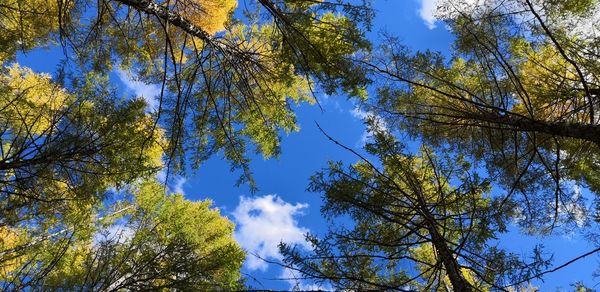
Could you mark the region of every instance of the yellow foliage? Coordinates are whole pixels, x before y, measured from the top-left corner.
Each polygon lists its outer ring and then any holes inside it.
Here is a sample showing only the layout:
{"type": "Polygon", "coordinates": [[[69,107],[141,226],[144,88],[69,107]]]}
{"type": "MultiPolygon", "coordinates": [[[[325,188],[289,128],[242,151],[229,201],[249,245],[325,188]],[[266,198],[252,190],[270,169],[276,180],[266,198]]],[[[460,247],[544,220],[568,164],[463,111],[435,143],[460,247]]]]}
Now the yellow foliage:
{"type": "MultiPolygon", "coordinates": [[[[516,56],[524,60],[518,66],[518,73],[520,82],[529,98],[528,103],[530,103],[535,117],[540,119],[555,118],[563,118],[567,113],[578,122],[586,120],[586,115],[583,111],[578,113],[577,109],[582,108],[585,103],[583,95],[573,97],[573,93],[570,89],[577,87],[578,79],[575,68],[565,60],[553,45],[548,44],[536,50],[532,49],[526,42],[517,40],[510,48],[516,56]]],[[[527,115],[527,111],[522,100],[518,100],[512,111],[527,115]]]]}
{"type": "Polygon", "coordinates": [[[214,34],[225,29],[224,27],[233,11],[237,6],[237,0],[180,0],[175,2],[175,8],[180,14],[193,23],[201,28],[206,32],[210,34],[214,34]]]}
{"type": "MultiPolygon", "coordinates": [[[[58,29],[58,20],[59,10],[58,5],[59,1],[53,0],[3,0],[0,6],[0,65],[13,57],[17,49],[21,49],[26,50],[31,49],[37,45],[42,41],[46,41],[50,34],[58,29]]],[[[63,9],[70,6],[67,0],[62,3],[63,9]]]]}
{"type": "Polygon", "coordinates": [[[0,101],[0,109],[2,109],[0,117],[0,121],[9,125],[14,129],[21,129],[27,133],[38,135],[49,130],[55,123],[55,113],[65,106],[65,102],[69,99],[68,93],[58,85],[53,83],[49,75],[35,73],[31,69],[15,64],[8,68],[8,73],[0,76],[0,86],[6,94],[0,101]]]}
{"type": "Polygon", "coordinates": [[[143,151],[148,160],[145,166],[151,168],[157,169],[158,168],[162,168],[163,164],[163,157],[164,151],[168,146],[168,142],[165,138],[165,130],[155,125],[155,121],[154,118],[146,114],[138,123],[134,125],[135,133],[139,133],[140,140],[135,145],[136,150],[143,151]],[[151,140],[147,138],[151,136],[151,140]]]}
{"type": "MultiPolygon", "coordinates": [[[[413,256],[423,262],[434,264],[438,261],[435,249],[431,243],[427,243],[418,246],[415,248],[411,249],[413,256]]],[[[476,291],[488,292],[490,289],[488,286],[480,282],[470,270],[465,268],[461,268],[461,272],[466,281],[474,287],[476,291]]],[[[433,272],[427,264],[418,263],[418,267],[423,274],[425,278],[433,277],[433,272]]],[[[445,285],[439,287],[439,291],[446,291],[445,287],[451,287],[451,283],[449,277],[444,273],[442,281],[445,285]]]]}
{"type": "MultiPolygon", "coordinates": [[[[0,227],[0,251],[4,251],[12,249],[19,245],[19,237],[16,231],[8,227],[2,226],[4,227],[0,227]]],[[[14,271],[20,267],[22,260],[22,256],[17,256],[9,255],[8,254],[9,258],[0,258],[0,279],[6,279],[9,274],[14,271]]]]}

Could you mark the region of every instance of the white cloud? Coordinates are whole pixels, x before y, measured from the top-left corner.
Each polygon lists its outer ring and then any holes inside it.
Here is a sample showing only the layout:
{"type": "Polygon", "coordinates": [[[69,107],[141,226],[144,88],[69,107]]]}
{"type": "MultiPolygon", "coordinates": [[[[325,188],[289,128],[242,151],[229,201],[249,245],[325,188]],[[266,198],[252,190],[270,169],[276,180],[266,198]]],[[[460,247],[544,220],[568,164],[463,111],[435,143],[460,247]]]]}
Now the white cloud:
{"type": "Polygon", "coordinates": [[[320,103],[323,105],[329,104],[328,103],[329,101],[331,96],[329,94],[323,93],[320,98],[318,98],[320,103]]]}
{"type": "Polygon", "coordinates": [[[333,109],[341,113],[342,112],[344,111],[339,101],[339,98],[333,97],[325,93],[323,93],[320,97],[316,97],[319,103],[323,108],[332,109],[333,109]]]}
{"type": "Polygon", "coordinates": [[[351,116],[352,116],[355,118],[363,120],[364,119],[368,116],[368,113],[364,111],[357,106],[358,107],[353,108],[350,112],[351,116]]]}
{"type": "Polygon", "coordinates": [[[567,14],[569,16],[561,17],[556,25],[568,27],[566,31],[571,37],[579,39],[588,40],[596,39],[600,33],[600,6],[594,5],[585,15],[581,16],[577,16],[572,14],[567,14]]]}
{"type": "Polygon", "coordinates": [[[293,205],[284,201],[280,198],[274,195],[266,195],[266,196],[250,198],[240,197],[240,202],[233,214],[235,220],[237,224],[237,229],[235,233],[235,238],[249,254],[246,263],[248,269],[253,270],[266,270],[268,266],[266,262],[260,259],[280,260],[281,256],[279,252],[278,245],[281,241],[290,244],[297,244],[306,248],[310,248],[304,239],[304,235],[308,233],[308,229],[298,226],[298,222],[294,218],[295,215],[301,214],[301,210],[307,208],[307,204],[297,204],[293,205]],[[258,257],[251,255],[256,254],[258,257]]]}
{"type": "Polygon", "coordinates": [[[158,102],[156,98],[160,93],[160,86],[153,84],[147,84],[143,82],[133,79],[132,75],[128,72],[118,69],[120,70],[115,71],[122,83],[127,87],[128,91],[132,92],[137,97],[141,97],[147,101],[149,110],[154,110],[158,108],[158,102]]]}
{"type": "MultiPolygon", "coordinates": [[[[185,177],[179,175],[175,175],[175,177],[173,181],[171,176],[169,176],[169,182],[167,183],[168,191],[166,191],[170,194],[177,193],[177,194],[181,194],[185,196],[185,193],[183,189],[183,185],[188,181],[185,177]]],[[[167,179],[165,170],[161,170],[156,174],[156,178],[161,184],[165,184],[165,183],[167,179]]]]}
{"type": "Polygon", "coordinates": [[[185,184],[187,180],[185,177],[181,176],[177,176],[175,180],[174,187],[173,185],[172,192],[174,193],[186,195],[183,189],[183,185],[185,184]]]}
{"type": "MultiPolygon", "coordinates": [[[[545,202],[546,212],[544,213],[547,218],[548,223],[553,225],[554,221],[557,220],[558,226],[563,227],[562,232],[566,232],[562,236],[569,239],[574,236],[577,228],[581,228],[588,224],[590,219],[590,212],[592,209],[585,204],[588,199],[584,194],[582,188],[576,181],[570,180],[561,180],[561,193],[570,194],[570,198],[561,195],[561,197],[557,206],[555,200],[548,200],[545,202]],[[557,214],[559,218],[555,218],[557,214]]],[[[516,215],[513,217],[516,224],[528,219],[527,216],[522,208],[516,208],[516,215]]],[[[545,228],[549,227],[550,225],[543,227],[545,228]]]]}
{"type": "Polygon", "coordinates": [[[351,116],[357,119],[363,120],[371,120],[372,124],[370,128],[366,129],[362,134],[360,139],[357,144],[358,148],[364,146],[372,137],[374,131],[383,131],[385,132],[389,130],[387,124],[383,118],[370,111],[363,111],[360,107],[356,106],[355,108],[350,111],[351,116]]]}
{"type": "Polygon", "coordinates": [[[458,11],[469,13],[475,12],[475,8],[488,6],[495,7],[496,2],[492,0],[463,0],[459,1],[447,0],[420,0],[420,5],[418,12],[419,16],[422,18],[426,26],[430,29],[437,28],[435,23],[439,20],[439,11],[445,11],[446,16],[451,16],[458,11]]]}
{"type": "Polygon", "coordinates": [[[438,0],[421,0],[421,5],[419,9],[418,10],[419,16],[422,18],[429,29],[433,29],[436,27],[435,23],[437,20],[436,16],[435,18],[436,9],[437,11],[438,0]]]}
{"type": "Polygon", "coordinates": [[[162,170],[158,171],[156,175],[156,178],[159,182],[164,184],[166,180],[166,172],[163,168],[162,170]]]}

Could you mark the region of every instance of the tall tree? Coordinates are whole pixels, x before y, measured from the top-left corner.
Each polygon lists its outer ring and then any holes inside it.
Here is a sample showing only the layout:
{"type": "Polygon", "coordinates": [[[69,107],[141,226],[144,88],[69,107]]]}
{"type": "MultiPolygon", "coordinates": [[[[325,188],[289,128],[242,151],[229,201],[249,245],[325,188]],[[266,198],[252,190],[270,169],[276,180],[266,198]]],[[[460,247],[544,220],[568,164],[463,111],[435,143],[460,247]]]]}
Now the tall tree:
{"type": "Polygon", "coordinates": [[[232,238],[233,224],[209,208],[210,202],[188,202],[180,195],[165,196],[164,186],[151,182],[136,184],[140,178],[155,174],[162,166],[163,149],[167,148],[161,131],[147,113],[143,100],[119,100],[104,80],[91,74],[68,91],[52,81],[49,76],[15,65],[1,69],[0,90],[4,95],[0,118],[2,135],[0,168],[2,172],[0,187],[0,286],[4,290],[39,289],[86,289],[99,290],[175,288],[201,290],[230,290],[240,285],[239,271],[244,255],[232,238]],[[129,186],[133,193],[122,198],[114,192],[115,187],[129,186]],[[125,231],[105,238],[101,236],[120,229],[125,231]]]}
{"type": "Polygon", "coordinates": [[[18,251],[18,244],[24,240],[30,245],[28,253],[16,256],[7,251],[2,253],[2,262],[7,262],[0,280],[4,290],[17,290],[30,288],[56,290],[89,290],[100,291],[169,289],[225,291],[241,287],[240,270],[245,255],[233,238],[233,224],[216,210],[210,208],[211,201],[197,202],[188,201],[180,194],[165,195],[164,187],[156,181],[145,181],[120,192],[121,198],[86,215],[90,217],[87,223],[80,221],[66,226],[43,239],[33,238],[22,230],[13,231],[11,240],[14,252],[18,251]],[[60,253],[62,257],[56,257],[55,253],[60,253]]]}
{"type": "Polygon", "coordinates": [[[427,52],[412,53],[393,39],[381,49],[384,57],[370,66],[383,80],[375,108],[393,124],[435,145],[467,153],[487,166],[491,176],[508,190],[505,201],[518,201],[524,220],[520,220],[532,231],[548,232],[556,225],[585,222],[584,208],[576,207],[581,199],[572,188],[572,181],[588,187],[596,193],[600,188],[597,166],[600,128],[598,122],[599,62],[596,12],[600,9],[596,1],[548,1],[517,0],[513,1],[481,1],[474,5],[459,5],[450,1],[441,1],[439,14],[456,37],[449,60],[439,53],[427,52]]]}
{"type": "Polygon", "coordinates": [[[300,271],[306,277],[332,284],[336,289],[422,291],[471,291],[506,290],[539,272],[548,262],[541,257],[540,249],[534,251],[534,262],[526,264],[515,255],[507,252],[492,243],[498,233],[506,231],[506,225],[512,210],[489,194],[489,182],[479,177],[467,162],[459,157],[436,157],[428,147],[422,147],[418,154],[408,154],[403,145],[388,134],[380,132],[375,135],[375,141],[366,146],[367,152],[377,158],[377,162],[371,162],[361,156],[361,160],[347,168],[340,163],[330,163],[329,167],[313,176],[309,189],[323,193],[324,205],[321,212],[334,224],[325,238],[308,237],[314,248],[313,252],[306,254],[289,245],[281,245],[287,267],[300,271]]]}
{"type": "MultiPolygon", "coordinates": [[[[16,65],[0,69],[0,91],[2,95],[0,114],[0,228],[7,236],[0,239],[0,260],[4,270],[17,268],[24,258],[30,259],[29,265],[35,265],[40,246],[53,242],[57,243],[55,247],[68,247],[73,234],[62,230],[89,224],[94,209],[110,198],[108,189],[136,181],[140,177],[155,173],[162,165],[162,151],[166,143],[150,117],[144,111],[145,102],[138,100],[123,101],[114,97],[115,93],[106,86],[106,80],[90,75],[71,91],[67,91],[45,74],[40,74],[16,65]]],[[[29,280],[40,279],[52,269],[54,262],[48,260],[48,265],[40,265],[36,275],[27,274],[29,280]]],[[[45,254],[57,261],[64,255],[60,252],[45,254]]],[[[2,285],[9,283],[3,280],[2,285]]]]}
{"type": "Polygon", "coordinates": [[[233,11],[237,3],[233,0],[164,1],[128,0],[87,1],[83,0],[16,0],[0,3],[0,65],[0,106],[1,159],[0,212],[1,284],[8,289],[47,287],[69,289],[143,289],[167,287],[201,289],[234,287],[242,254],[231,242],[231,225],[204,211],[206,206],[182,201],[182,197],[170,198],[158,197],[159,206],[135,207],[138,213],[125,212],[136,231],[134,238],[125,243],[106,241],[98,246],[93,235],[107,215],[100,209],[116,204],[112,189],[133,183],[163,168],[181,170],[185,160],[192,159],[194,166],[222,149],[234,166],[243,168],[245,181],[250,179],[245,145],[251,140],[266,157],[279,153],[279,131],[298,130],[289,103],[314,100],[315,80],[323,83],[329,93],[339,85],[356,96],[363,94],[361,87],[366,81],[346,58],[369,48],[360,25],[370,17],[368,7],[337,2],[293,1],[258,1],[253,12],[235,19],[233,11]],[[161,84],[161,91],[157,92],[158,108],[148,110],[141,99],[120,99],[105,77],[116,68],[131,72],[139,81],[161,84]],[[63,47],[66,59],[55,79],[15,64],[17,52],[59,44],[63,47]],[[159,217],[168,214],[177,220],[171,223],[143,217],[147,212],[159,217]],[[212,220],[217,223],[211,232],[198,226],[212,220]],[[157,237],[148,236],[157,226],[167,231],[157,237]],[[166,209],[172,199],[178,202],[166,209]]]}
{"type": "Polygon", "coordinates": [[[17,225],[22,222],[33,225],[34,221],[44,217],[66,216],[63,209],[78,206],[83,208],[102,199],[102,193],[109,188],[132,181],[136,178],[157,171],[161,166],[162,150],[165,146],[158,129],[153,128],[153,122],[144,111],[144,103],[138,100],[120,101],[102,85],[102,80],[90,76],[81,86],[76,94],[72,94],[50,80],[49,76],[33,72],[29,69],[15,65],[0,70],[0,90],[3,95],[0,113],[0,131],[1,135],[0,166],[2,177],[0,184],[0,212],[2,225],[17,225]],[[94,96],[88,100],[77,96],[94,96]]]}
{"type": "Polygon", "coordinates": [[[233,166],[243,169],[242,181],[250,179],[246,149],[248,144],[256,144],[256,150],[267,157],[279,155],[279,133],[298,130],[290,105],[300,102],[314,102],[313,93],[322,86],[329,94],[340,87],[354,95],[364,95],[363,87],[366,81],[358,65],[348,59],[369,49],[363,33],[370,16],[368,6],[360,1],[356,4],[342,1],[323,2],[317,1],[277,1],[263,0],[252,3],[244,16],[232,12],[235,1],[206,0],[193,1],[103,0],[94,4],[95,14],[83,24],[75,20],[90,15],[85,8],[85,1],[75,1],[69,5],[71,18],[63,24],[60,34],[63,44],[86,69],[107,73],[116,68],[131,71],[136,79],[144,82],[159,84],[162,90],[157,97],[159,106],[155,110],[155,120],[165,129],[170,148],[166,151],[168,166],[181,171],[185,160],[191,160],[193,165],[199,164],[210,155],[222,150],[233,166]]]}

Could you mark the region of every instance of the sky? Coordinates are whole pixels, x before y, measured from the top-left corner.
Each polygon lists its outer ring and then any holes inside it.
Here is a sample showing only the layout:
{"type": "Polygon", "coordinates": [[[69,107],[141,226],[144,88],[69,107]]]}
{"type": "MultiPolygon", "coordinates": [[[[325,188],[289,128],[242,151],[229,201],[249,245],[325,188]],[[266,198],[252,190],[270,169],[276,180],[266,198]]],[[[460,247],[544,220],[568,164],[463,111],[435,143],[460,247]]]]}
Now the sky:
{"type": "MultiPolygon", "coordinates": [[[[252,276],[248,283],[257,288],[288,289],[298,283],[277,278],[289,278],[289,272],[276,265],[267,263],[257,258],[253,254],[272,261],[281,260],[276,247],[280,241],[306,247],[303,235],[307,232],[314,234],[323,234],[326,230],[326,221],[320,216],[321,194],[306,192],[310,176],[325,166],[327,161],[332,160],[353,163],[357,161],[356,157],[332,143],[317,128],[317,123],[330,135],[340,142],[362,153],[361,148],[368,136],[362,121],[368,114],[344,97],[320,95],[319,100],[323,110],[316,106],[300,105],[295,109],[301,130],[283,138],[282,155],[277,159],[266,160],[258,156],[253,158],[252,167],[259,190],[254,196],[246,187],[234,187],[236,176],[229,173],[229,167],[218,157],[214,157],[204,165],[181,186],[190,199],[210,197],[219,208],[237,224],[235,237],[249,253],[243,272],[252,276]]],[[[376,0],[373,5],[376,11],[373,25],[374,29],[368,36],[375,41],[381,32],[394,34],[413,50],[429,49],[447,52],[453,39],[442,23],[435,20],[435,0],[376,0]]],[[[542,291],[571,290],[570,284],[581,280],[590,287],[600,282],[591,278],[591,274],[598,266],[598,256],[590,256],[587,260],[578,262],[557,273],[547,276],[545,282],[534,282],[542,291]]],[[[583,252],[593,248],[582,239],[574,235],[542,238],[548,251],[556,251],[554,263],[560,264],[583,252]]],[[[540,238],[526,238],[513,227],[513,231],[501,237],[502,246],[519,254],[527,255],[540,238]]],[[[309,283],[301,282],[300,288],[315,288],[309,283]]],[[[471,4],[479,0],[468,0],[464,2],[471,4]]]]}
{"type": "MultiPolygon", "coordinates": [[[[331,142],[319,131],[317,124],[335,139],[361,153],[361,147],[369,137],[362,120],[369,115],[344,96],[329,96],[319,93],[318,98],[321,107],[302,104],[294,107],[301,130],[283,137],[282,144],[282,153],[279,158],[266,160],[259,156],[253,156],[251,166],[259,191],[253,195],[247,186],[236,187],[235,183],[239,174],[231,174],[229,164],[219,155],[212,157],[197,170],[189,173],[184,177],[176,177],[170,187],[170,192],[183,193],[188,199],[197,200],[211,199],[223,214],[236,223],[235,238],[249,254],[242,270],[248,277],[248,284],[258,289],[289,289],[295,286],[302,289],[319,288],[311,283],[294,281],[295,274],[274,264],[269,264],[259,258],[275,262],[281,259],[277,246],[281,241],[308,249],[303,237],[306,233],[323,234],[327,231],[326,220],[320,215],[321,194],[306,191],[310,176],[326,166],[327,161],[331,160],[352,163],[357,162],[357,157],[331,142]]],[[[381,32],[393,33],[412,50],[432,49],[447,53],[453,39],[443,24],[437,21],[434,12],[436,5],[435,0],[376,0],[373,5],[376,11],[373,25],[374,30],[367,36],[375,41],[381,32]]],[[[581,280],[590,287],[600,283],[600,279],[592,279],[591,274],[598,266],[598,256],[591,256],[586,259],[547,277],[545,282],[533,282],[543,291],[553,291],[557,289],[571,290],[569,284],[581,280]]],[[[548,249],[556,252],[554,264],[561,264],[577,254],[592,248],[586,241],[575,235],[560,235],[542,239],[548,249]]],[[[156,86],[133,81],[127,72],[115,71],[110,79],[120,83],[125,94],[144,97],[148,100],[151,108],[157,105],[152,98],[160,89],[156,86]]],[[[57,65],[47,61],[54,56],[60,59],[60,50],[52,50],[40,53],[33,52],[19,56],[19,62],[38,71],[53,72],[57,65]]],[[[503,247],[518,253],[526,253],[541,238],[527,238],[513,230],[499,239],[503,247]]],[[[465,2],[473,3],[478,0],[470,0],[465,2]]]]}

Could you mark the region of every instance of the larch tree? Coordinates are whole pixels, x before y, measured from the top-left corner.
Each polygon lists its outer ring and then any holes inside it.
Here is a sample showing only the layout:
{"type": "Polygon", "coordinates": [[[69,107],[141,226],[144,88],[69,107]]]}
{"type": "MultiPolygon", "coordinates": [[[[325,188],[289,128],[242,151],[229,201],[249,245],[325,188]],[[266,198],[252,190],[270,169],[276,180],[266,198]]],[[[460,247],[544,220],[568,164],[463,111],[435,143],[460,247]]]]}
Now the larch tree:
{"type": "Polygon", "coordinates": [[[597,170],[600,126],[598,116],[599,73],[597,12],[600,8],[596,1],[549,1],[516,0],[512,1],[481,1],[473,5],[460,5],[451,1],[440,1],[439,18],[444,20],[456,38],[449,57],[433,52],[412,53],[392,37],[381,49],[376,61],[369,64],[381,81],[377,100],[372,107],[392,124],[433,145],[467,154],[485,166],[494,181],[505,188],[505,202],[518,202],[522,222],[529,232],[550,232],[558,225],[582,227],[589,218],[581,204],[582,197],[573,190],[573,183],[582,185],[597,193],[600,188],[597,170]]]}
{"type": "Polygon", "coordinates": [[[159,85],[161,89],[157,94],[158,106],[153,113],[158,125],[163,126],[169,145],[167,167],[182,171],[185,160],[196,166],[212,154],[222,150],[234,168],[243,169],[241,180],[251,182],[246,149],[255,144],[255,150],[267,157],[279,155],[279,134],[298,130],[291,105],[301,102],[314,103],[314,93],[322,89],[329,93],[341,89],[355,96],[364,96],[365,75],[361,66],[349,59],[370,49],[363,33],[371,14],[368,6],[360,2],[354,4],[341,1],[324,2],[316,1],[276,1],[264,0],[251,3],[247,12],[239,16],[232,11],[237,2],[216,0],[188,1],[107,0],[98,2],[95,13],[82,24],[75,20],[85,14],[85,1],[76,1],[70,5],[69,16],[59,32],[63,44],[83,67],[99,72],[107,73],[117,68],[131,72],[136,80],[159,85]]]}
{"type": "Polygon", "coordinates": [[[377,160],[372,162],[346,147],[362,159],[349,167],[332,161],[327,168],[312,177],[309,189],[323,194],[324,205],[321,212],[332,222],[330,230],[324,238],[309,235],[308,239],[314,249],[310,252],[304,252],[291,245],[281,244],[281,251],[285,256],[283,265],[300,272],[303,277],[331,285],[337,290],[436,291],[506,291],[520,288],[549,264],[537,247],[532,252],[533,258],[527,262],[515,254],[505,251],[494,242],[498,234],[506,231],[513,209],[490,195],[490,182],[479,177],[467,161],[459,157],[437,156],[427,147],[422,147],[418,154],[409,154],[404,145],[385,132],[377,132],[372,143],[367,144],[365,150],[377,160]]]}
{"type": "Polygon", "coordinates": [[[333,227],[324,238],[307,236],[314,249],[310,253],[282,243],[284,266],[299,271],[304,277],[330,284],[336,289],[420,291],[428,290],[453,291],[512,291],[530,288],[529,281],[560,269],[578,260],[600,251],[596,248],[553,268],[540,249],[534,249],[532,260],[528,263],[500,248],[495,239],[514,222],[520,223],[526,232],[547,234],[563,230],[556,227],[573,227],[598,245],[597,229],[583,229],[598,218],[586,208],[576,185],[582,185],[597,194],[599,189],[597,168],[600,126],[597,119],[599,90],[598,73],[598,18],[600,7],[596,1],[492,1],[471,4],[440,0],[439,14],[456,38],[449,55],[429,51],[412,53],[395,38],[388,35],[372,60],[358,62],[372,69],[378,96],[367,105],[373,116],[379,114],[393,129],[406,133],[425,145],[419,154],[410,154],[388,134],[379,133],[366,149],[378,162],[371,162],[361,156],[361,162],[346,168],[340,163],[331,163],[328,168],[314,176],[309,189],[323,193],[325,204],[321,211],[331,220],[333,227]],[[433,151],[446,152],[449,158],[437,158],[433,151]],[[485,179],[478,178],[473,169],[480,171],[485,179]]]}
{"type": "Polygon", "coordinates": [[[2,107],[2,180],[0,184],[0,232],[0,287],[4,290],[38,289],[67,290],[80,289],[103,290],[136,289],[159,289],[230,290],[242,286],[239,271],[245,255],[233,239],[233,224],[219,215],[218,211],[209,209],[210,202],[189,202],[180,195],[165,195],[164,186],[155,182],[139,183],[140,179],[155,175],[163,166],[162,158],[166,143],[150,115],[146,113],[144,100],[120,100],[103,79],[90,75],[82,83],[68,91],[52,81],[48,75],[36,73],[29,69],[15,65],[4,68],[1,84],[4,97],[2,107]],[[117,189],[127,189],[123,196],[117,189]]]}
{"type": "MultiPolygon", "coordinates": [[[[144,110],[145,102],[138,100],[124,101],[114,97],[114,92],[108,90],[102,79],[90,76],[74,90],[67,91],[45,74],[36,73],[27,68],[13,65],[0,70],[0,90],[2,94],[2,108],[0,112],[1,147],[0,152],[0,229],[8,236],[0,238],[0,264],[4,270],[0,285],[15,288],[10,285],[12,274],[24,272],[18,268],[24,259],[29,259],[28,265],[36,265],[39,274],[33,275],[26,273],[28,281],[41,278],[53,267],[54,262],[40,263],[36,253],[43,246],[68,247],[73,233],[67,231],[76,226],[84,226],[93,221],[92,212],[99,204],[110,199],[109,189],[133,182],[141,177],[153,174],[162,167],[162,152],[166,142],[161,138],[161,134],[144,110]]],[[[47,254],[57,261],[64,255],[57,252],[47,254]]]]}
{"type": "Polygon", "coordinates": [[[255,150],[267,157],[278,156],[280,133],[299,130],[290,105],[301,102],[315,103],[315,92],[323,90],[329,93],[341,89],[355,96],[364,96],[365,75],[358,64],[349,60],[370,49],[363,32],[368,28],[371,12],[366,1],[352,3],[341,1],[277,1],[263,0],[252,3],[244,15],[233,13],[238,3],[234,0],[165,1],[129,0],[107,0],[98,2],[83,0],[64,0],[60,1],[10,1],[0,7],[2,26],[8,28],[0,37],[5,62],[13,61],[17,50],[26,51],[36,47],[61,44],[65,53],[65,64],[62,68],[67,76],[81,76],[83,71],[105,75],[117,70],[127,71],[135,80],[159,85],[160,91],[146,99],[155,98],[159,107],[151,109],[156,125],[164,128],[169,150],[165,152],[168,170],[184,171],[184,164],[194,167],[221,149],[232,166],[243,170],[241,180],[252,183],[246,151],[249,145],[255,145],[255,150]],[[12,38],[19,39],[18,43],[11,42],[12,38]]]}
{"type": "MultiPolygon", "coordinates": [[[[165,194],[164,186],[155,181],[143,181],[118,192],[119,200],[99,206],[87,214],[91,219],[86,222],[80,220],[64,226],[42,240],[23,232],[13,231],[11,239],[13,250],[17,250],[21,241],[30,245],[27,253],[11,259],[4,268],[1,280],[3,290],[41,289],[46,290],[85,290],[102,291],[178,289],[186,291],[228,291],[242,288],[240,269],[245,255],[233,238],[233,224],[216,210],[210,207],[211,201],[195,202],[184,199],[181,194],[165,194]],[[31,246],[36,239],[40,242],[31,246]]],[[[6,258],[11,254],[3,251],[2,256],[6,258]]]]}
{"type": "Polygon", "coordinates": [[[137,185],[163,169],[169,174],[189,166],[196,167],[214,153],[222,151],[235,167],[243,168],[242,181],[251,181],[246,148],[252,143],[266,158],[279,154],[279,134],[299,129],[290,105],[303,101],[314,102],[314,92],[321,88],[330,93],[339,88],[356,96],[364,96],[364,75],[350,59],[370,48],[363,34],[371,14],[366,3],[303,1],[259,1],[244,15],[234,13],[236,0],[161,1],[134,0],[17,0],[0,2],[0,159],[0,263],[0,284],[5,289],[167,289],[233,289],[238,286],[242,253],[231,237],[232,225],[203,203],[187,202],[180,196],[168,196],[155,185],[143,187],[136,199],[154,195],[152,206],[136,200],[118,201],[114,190],[137,185]],[[108,75],[116,70],[126,71],[139,81],[160,85],[157,108],[148,108],[142,97],[124,98],[109,82],[108,75]],[[66,54],[55,77],[19,65],[17,54],[45,47],[62,49],[66,54]],[[98,240],[97,235],[112,224],[122,224],[133,233],[126,241],[98,240]],[[213,226],[208,231],[202,224],[213,226]]]}

